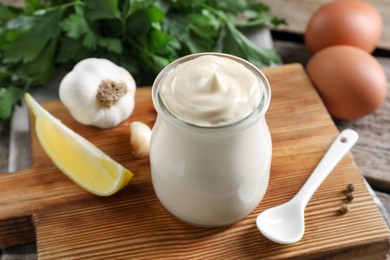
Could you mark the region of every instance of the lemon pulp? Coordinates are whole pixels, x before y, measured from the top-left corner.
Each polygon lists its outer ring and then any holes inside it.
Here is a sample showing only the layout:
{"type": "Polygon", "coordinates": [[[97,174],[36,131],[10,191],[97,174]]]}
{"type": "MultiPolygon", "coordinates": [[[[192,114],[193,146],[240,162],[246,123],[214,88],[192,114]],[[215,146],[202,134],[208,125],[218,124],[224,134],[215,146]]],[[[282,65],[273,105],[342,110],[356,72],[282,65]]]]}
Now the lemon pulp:
{"type": "Polygon", "coordinates": [[[38,139],[42,147],[49,157],[58,168],[75,183],[84,189],[96,195],[105,196],[111,195],[123,188],[129,182],[133,175],[131,172],[115,161],[87,140],[63,124],[35,101],[32,96],[27,93],[24,98],[30,108],[36,116],[35,127],[38,139]]]}

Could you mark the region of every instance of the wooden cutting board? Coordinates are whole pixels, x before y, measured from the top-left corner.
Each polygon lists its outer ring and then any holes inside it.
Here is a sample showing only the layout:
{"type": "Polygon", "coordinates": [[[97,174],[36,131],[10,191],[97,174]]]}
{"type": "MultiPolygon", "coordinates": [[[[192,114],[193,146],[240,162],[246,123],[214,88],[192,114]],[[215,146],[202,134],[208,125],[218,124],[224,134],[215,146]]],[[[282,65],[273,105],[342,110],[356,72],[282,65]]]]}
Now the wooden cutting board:
{"type": "Polygon", "coordinates": [[[44,259],[248,259],[308,257],[344,257],[373,259],[385,256],[389,250],[390,232],[367,189],[350,154],[345,157],[313,196],[306,210],[306,233],[300,242],[290,245],[279,245],[268,240],[259,233],[255,225],[255,217],[265,209],[289,200],[301,187],[335,137],[339,133],[302,67],[298,63],[263,70],[271,83],[272,99],[267,118],[273,141],[273,157],[270,184],[266,196],[257,208],[243,220],[228,227],[216,228],[204,228],[194,227],[180,222],[167,213],[156,198],[151,182],[148,158],[136,159],[131,155],[129,145],[129,122],[139,120],[152,126],[157,116],[152,104],[150,88],[139,88],[136,95],[136,109],[128,121],[113,129],[105,130],[80,125],[74,121],[59,101],[44,104],[50,112],[134,173],[132,181],[120,192],[110,197],[97,197],[82,190],[56,169],[42,150],[32,129],[32,142],[33,164],[31,168],[17,173],[0,175],[0,246],[4,247],[36,240],[39,258],[44,259]],[[337,210],[344,201],[344,189],[349,182],[355,185],[355,200],[350,203],[351,211],[344,215],[338,215],[337,210]]]}

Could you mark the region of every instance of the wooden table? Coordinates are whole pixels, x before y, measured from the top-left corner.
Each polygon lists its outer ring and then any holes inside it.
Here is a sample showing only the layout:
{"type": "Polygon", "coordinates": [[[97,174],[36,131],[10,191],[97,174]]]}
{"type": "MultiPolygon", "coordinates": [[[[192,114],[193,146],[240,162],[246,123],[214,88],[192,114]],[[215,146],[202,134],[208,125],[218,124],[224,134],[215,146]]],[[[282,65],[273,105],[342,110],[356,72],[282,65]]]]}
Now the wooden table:
{"type": "Polygon", "coordinates": [[[137,159],[130,154],[128,122],[139,120],[153,126],[156,115],[152,105],[150,88],[139,88],[136,94],[135,110],[127,121],[112,129],[103,130],[78,124],[60,102],[56,101],[44,104],[46,108],[66,125],[89,140],[135,174],[132,180],[121,192],[107,198],[91,195],[75,185],[56,168],[43,151],[32,128],[32,167],[7,176],[0,176],[0,247],[36,239],[40,259],[121,259],[129,257],[175,259],[217,259],[229,256],[233,259],[296,258],[330,257],[335,255],[348,258],[361,259],[365,257],[384,257],[390,247],[390,232],[350,154],[345,157],[327,178],[310,201],[305,211],[306,232],[302,240],[292,245],[282,245],[269,241],[259,233],[255,225],[255,217],[265,209],[289,200],[301,187],[315,167],[338,132],[319,96],[301,65],[296,63],[263,70],[271,85],[272,101],[266,116],[273,142],[273,153],[269,187],[266,195],[260,205],[243,220],[230,226],[213,229],[194,227],[176,220],[164,209],[155,196],[152,185],[148,158],[137,159]],[[345,200],[345,189],[348,183],[352,183],[356,186],[355,199],[350,203],[351,211],[344,215],[337,214],[337,210],[345,200]]]}
{"type": "MultiPolygon", "coordinates": [[[[337,126],[340,130],[349,127],[358,131],[360,135],[359,142],[352,151],[356,163],[360,171],[375,190],[376,195],[380,198],[382,203],[390,210],[390,176],[389,172],[390,166],[390,91],[388,94],[385,104],[375,113],[361,119],[350,122],[342,121],[335,121],[337,126]]],[[[289,63],[298,62],[305,65],[310,57],[302,41],[302,35],[304,31],[305,25],[311,13],[319,6],[324,3],[329,2],[329,0],[306,1],[302,0],[287,1],[281,0],[263,0],[272,8],[274,13],[285,18],[289,21],[289,26],[280,28],[276,33],[273,33],[275,47],[277,51],[282,57],[284,63],[289,63]]],[[[383,66],[389,79],[390,77],[390,38],[389,34],[390,18],[390,5],[387,0],[370,0],[380,11],[384,17],[385,27],[384,34],[378,46],[381,51],[376,53],[383,55],[376,57],[383,66]]],[[[5,136],[0,138],[0,172],[7,171],[8,162],[8,149],[9,137],[5,136]]],[[[386,216],[389,213],[386,210],[382,213],[386,216]]]]}

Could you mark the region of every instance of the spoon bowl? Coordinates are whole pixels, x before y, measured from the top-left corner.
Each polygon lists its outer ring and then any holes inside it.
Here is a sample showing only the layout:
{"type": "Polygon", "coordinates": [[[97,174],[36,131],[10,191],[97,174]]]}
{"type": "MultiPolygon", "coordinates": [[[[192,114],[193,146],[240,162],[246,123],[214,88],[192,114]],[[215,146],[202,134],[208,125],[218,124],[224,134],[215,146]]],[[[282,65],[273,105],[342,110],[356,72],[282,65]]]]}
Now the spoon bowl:
{"type": "Polygon", "coordinates": [[[275,242],[282,244],[289,244],[297,242],[303,237],[304,233],[305,226],[304,217],[304,208],[295,201],[290,201],[288,202],[273,208],[265,211],[257,217],[256,222],[257,227],[261,230],[262,234],[267,238],[275,242]],[[283,238],[281,239],[274,234],[283,234],[283,238]]]}
{"type": "Polygon", "coordinates": [[[282,244],[289,244],[297,242],[303,237],[305,229],[304,212],[307,204],[314,193],[329,174],[344,156],[352,147],[358,139],[358,134],[354,131],[350,129],[346,129],[339,134],[333,142],[313,172],[297,194],[289,201],[273,208],[267,209],[257,216],[256,224],[260,232],[267,238],[275,242],[282,244]]]}

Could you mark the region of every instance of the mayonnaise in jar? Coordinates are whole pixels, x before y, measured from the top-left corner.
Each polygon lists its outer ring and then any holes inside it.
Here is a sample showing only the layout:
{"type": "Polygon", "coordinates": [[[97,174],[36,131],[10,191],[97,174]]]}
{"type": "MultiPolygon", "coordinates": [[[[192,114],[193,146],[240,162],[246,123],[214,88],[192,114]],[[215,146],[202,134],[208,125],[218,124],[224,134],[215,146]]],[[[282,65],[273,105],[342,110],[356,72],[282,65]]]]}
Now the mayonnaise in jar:
{"type": "Polygon", "coordinates": [[[200,126],[216,126],[229,124],[239,121],[247,116],[255,110],[259,104],[262,94],[262,87],[255,74],[243,65],[234,60],[223,57],[212,55],[204,55],[190,61],[180,64],[169,74],[164,79],[161,84],[160,95],[166,107],[178,118],[189,123],[200,126]]]}
{"type": "Polygon", "coordinates": [[[267,190],[269,178],[272,153],[272,143],[265,117],[270,101],[270,88],[267,80],[260,70],[249,63],[235,56],[218,53],[201,53],[184,57],[168,65],[158,76],[153,85],[153,101],[158,115],[153,129],[150,150],[150,158],[153,187],[160,202],[172,215],[185,222],[201,226],[219,226],[231,224],[243,218],[256,208],[267,190]]]}

